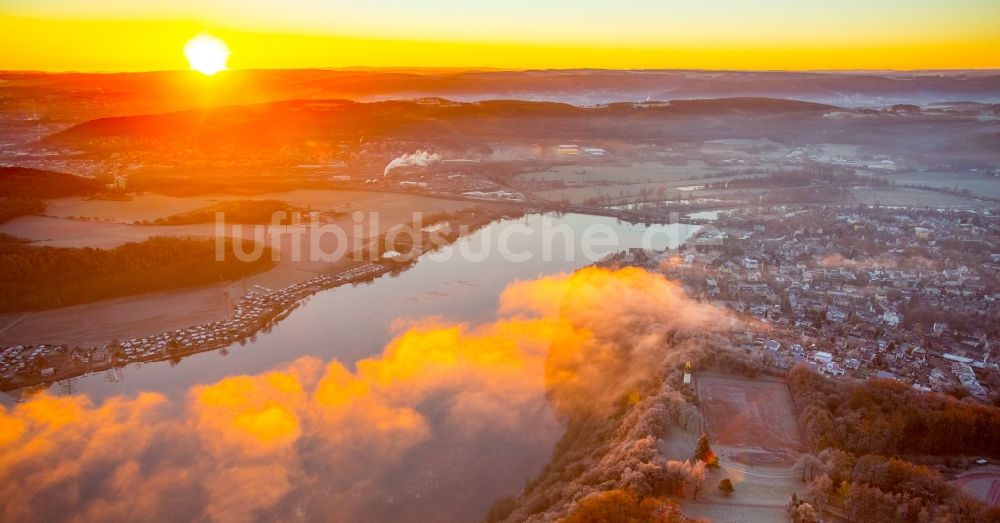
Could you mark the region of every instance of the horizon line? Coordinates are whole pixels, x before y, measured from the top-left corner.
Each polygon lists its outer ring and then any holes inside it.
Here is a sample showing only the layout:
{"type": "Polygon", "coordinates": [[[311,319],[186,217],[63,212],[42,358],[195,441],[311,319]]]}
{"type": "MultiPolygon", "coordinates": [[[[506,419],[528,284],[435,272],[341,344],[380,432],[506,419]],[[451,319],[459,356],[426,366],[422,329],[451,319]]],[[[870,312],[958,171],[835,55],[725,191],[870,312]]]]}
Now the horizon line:
{"type": "MultiPolygon", "coordinates": [[[[970,72],[994,72],[1000,75],[1000,65],[987,67],[925,68],[823,68],[819,69],[743,68],[716,68],[608,67],[540,67],[518,68],[483,66],[370,66],[354,65],[342,66],[236,68],[223,70],[219,73],[302,71],[411,71],[496,72],[583,71],[654,72],[721,72],[744,73],[797,73],[830,74],[858,72],[869,73],[947,73],[970,72]]],[[[119,70],[99,69],[7,69],[0,66],[0,74],[10,73],[25,74],[101,74],[110,75],[119,74],[198,73],[190,69],[123,69],[119,70]]]]}

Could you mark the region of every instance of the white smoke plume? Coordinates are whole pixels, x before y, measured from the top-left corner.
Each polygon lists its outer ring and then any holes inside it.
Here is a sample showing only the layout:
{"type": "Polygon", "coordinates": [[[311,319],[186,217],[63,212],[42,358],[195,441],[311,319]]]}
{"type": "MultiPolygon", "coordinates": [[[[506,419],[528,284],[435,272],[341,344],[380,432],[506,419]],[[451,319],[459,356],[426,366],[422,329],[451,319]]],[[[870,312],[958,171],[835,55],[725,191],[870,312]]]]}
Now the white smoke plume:
{"type": "Polygon", "coordinates": [[[387,177],[392,170],[400,167],[411,166],[425,167],[436,163],[441,160],[441,156],[437,153],[433,153],[423,150],[419,150],[411,154],[404,154],[390,161],[385,167],[383,175],[387,177]]]}

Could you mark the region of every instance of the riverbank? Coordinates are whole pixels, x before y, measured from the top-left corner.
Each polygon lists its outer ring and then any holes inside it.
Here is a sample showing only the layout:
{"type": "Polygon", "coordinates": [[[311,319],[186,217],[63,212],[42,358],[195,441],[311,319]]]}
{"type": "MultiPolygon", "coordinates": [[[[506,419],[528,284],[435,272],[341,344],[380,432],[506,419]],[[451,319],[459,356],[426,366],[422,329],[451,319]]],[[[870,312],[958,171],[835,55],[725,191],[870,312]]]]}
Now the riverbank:
{"type": "MultiPolygon", "coordinates": [[[[321,291],[348,284],[370,281],[385,273],[405,271],[420,256],[443,245],[429,241],[406,245],[413,250],[412,261],[402,262],[385,258],[384,253],[389,249],[383,236],[332,264],[326,264],[331,270],[302,278],[310,272],[290,273],[286,265],[284,275],[270,274],[272,280],[288,282],[276,290],[269,286],[267,275],[195,290],[139,297],[161,305],[158,309],[135,308],[135,300],[126,298],[101,304],[95,319],[92,304],[34,314],[6,315],[6,326],[0,333],[0,339],[12,339],[27,335],[46,335],[38,328],[67,314],[79,342],[102,338],[94,343],[27,343],[13,344],[0,349],[0,390],[7,391],[48,384],[133,363],[175,360],[197,353],[224,348],[235,343],[244,343],[258,332],[269,328],[289,314],[305,298],[321,291]],[[129,316],[148,317],[151,324],[163,325],[165,320],[173,326],[155,333],[124,338],[110,335],[129,331],[100,329],[101,319],[133,329],[137,326],[129,323],[129,316]],[[185,310],[184,303],[195,307],[185,310]],[[206,320],[202,314],[211,316],[211,321],[206,320]]],[[[498,219],[510,217],[511,209],[497,206],[455,215],[447,233],[435,232],[440,241],[450,244],[498,219]]],[[[423,230],[425,239],[432,233],[423,230]]]]}

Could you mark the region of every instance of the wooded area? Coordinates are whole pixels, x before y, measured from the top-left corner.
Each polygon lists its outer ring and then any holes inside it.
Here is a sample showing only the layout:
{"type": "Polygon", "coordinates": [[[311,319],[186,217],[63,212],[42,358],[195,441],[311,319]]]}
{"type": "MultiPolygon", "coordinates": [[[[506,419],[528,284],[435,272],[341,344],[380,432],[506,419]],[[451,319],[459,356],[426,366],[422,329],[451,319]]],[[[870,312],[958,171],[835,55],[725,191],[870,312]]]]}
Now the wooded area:
{"type": "MultiPolygon", "coordinates": [[[[233,257],[217,262],[215,240],[156,237],[140,243],[129,243],[113,249],[35,247],[16,242],[0,242],[0,312],[7,312],[48,309],[137,294],[233,280],[269,269],[273,264],[268,248],[255,262],[241,262],[233,257]]],[[[227,245],[225,252],[232,252],[232,245],[227,245]]]]}
{"type": "Polygon", "coordinates": [[[41,199],[91,195],[101,191],[104,187],[96,180],[59,172],[38,169],[19,167],[0,167],[0,197],[23,199],[41,199]]]}
{"type": "Polygon", "coordinates": [[[45,211],[46,206],[43,201],[35,199],[18,199],[0,198],[0,223],[6,222],[18,217],[27,215],[40,214],[45,211]]]}
{"type": "MultiPolygon", "coordinates": [[[[1000,508],[992,508],[965,495],[938,472],[906,460],[930,456],[996,456],[1000,451],[1000,408],[962,401],[942,394],[918,392],[900,383],[887,380],[849,382],[828,379],[807,367],[797,367],[789,374],[789,385],[798,409],[801,426],[818,453],[801,455],[796,467],[807,487],[811,505],[821,510],[830,503],[839,503],[853,520],[865,522],[888,521],[926,522],[931,521],[1000,521],[1000,508]]],[[[801,501],[793,498],[790,509],[796,510],[801,501]]]]}
{"type": "MultiPolygon", "coordinates": [[[[223,213],[225,221],[229,223],[252,224],[286,224],[291,222],[288,213],[295,210],[287,202],[270,199],[264,200],[238,200],[222,202],[218,204],[207,208],[155,220],[153,225],[179,225],[215,222],[217,212],[223,213]],[[284,211],[285,215],[279,214],[284,211]]],[[[306,215],[301,219],[309,219],[306,215]]]]}
{"type": "Polygon", "coordinates": [[[889,380],[870,380],[855,382],[831,381],[806,368],[796,368],[790,373],[789,384],[805,434],[820,449],[833,447],[857,454],[873,453],[887,455],[966,455],[979,454],[995,458],[1000,457],[1000,409],[978,403],[961,401],[947,395],[917,391],[901,383],[889,380]]]}

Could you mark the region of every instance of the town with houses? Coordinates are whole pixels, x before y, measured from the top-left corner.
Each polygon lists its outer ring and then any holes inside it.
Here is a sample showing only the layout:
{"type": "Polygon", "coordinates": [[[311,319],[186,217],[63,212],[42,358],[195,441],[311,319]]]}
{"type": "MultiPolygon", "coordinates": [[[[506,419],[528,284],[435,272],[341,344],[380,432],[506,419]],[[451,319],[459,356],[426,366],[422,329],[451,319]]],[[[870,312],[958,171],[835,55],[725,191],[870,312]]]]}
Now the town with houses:
{"type": "MultiPolygon", "coordinates": [[[[921,390],[932,390],[991,402],[1000,390],[1000,377],[993,347],[1000,321],[1000,216],[981,211],[898,208],[860,205],[856,207],[784,205],[693,213],[685,220],[702,223],[700,231],[678,250],[654,251],[635,249],[618,253],[602,263],[644,266],[682,283],[689,295],[718,304],[754,321],[734,333],[733,343],[754,355],[764,371],[782,373],[798,364],[813,365],[831,377],[894,379],[921,390]]],[[[254,286],[234,308],[231,318],[164,333],[87,348],[45,345],[0,348],[0,384],[6,390],[70,379],[85,373],[114,370],[130,363],[176,359],[188,354],[223,348],[245,339],[290,313],[302,298],[329,287],[369,280],[393,268],[391,263],[369,262],[335,274],[326,274],[277,290],[254,286]]]]}
{"type": "Polygon", "coordinates": [[[986,401],[994,400],[1000,387],[995,342],[1000,321],[1000,292],[997,277],[1000,272],[1000,218],[979,212],[881,208],[877,206],[852,208],[779,206],[725,211],[680,251],[657,253],[636,249],[616,255],[615,262],[647,267],[682,282],[690,295],[717,303],[751,319],[750,327],[735,332],[734,343],[758,357],[762,367],[780,373],[798,364],[812,365],[832,377],[895,379],[921,390],[933,390],[986,401]]]}

